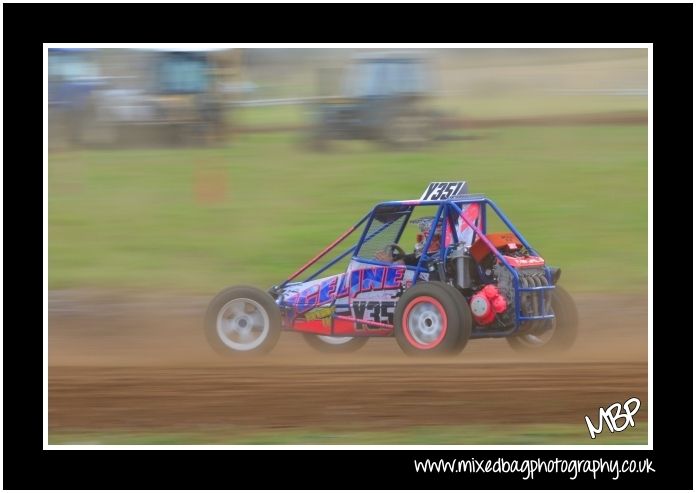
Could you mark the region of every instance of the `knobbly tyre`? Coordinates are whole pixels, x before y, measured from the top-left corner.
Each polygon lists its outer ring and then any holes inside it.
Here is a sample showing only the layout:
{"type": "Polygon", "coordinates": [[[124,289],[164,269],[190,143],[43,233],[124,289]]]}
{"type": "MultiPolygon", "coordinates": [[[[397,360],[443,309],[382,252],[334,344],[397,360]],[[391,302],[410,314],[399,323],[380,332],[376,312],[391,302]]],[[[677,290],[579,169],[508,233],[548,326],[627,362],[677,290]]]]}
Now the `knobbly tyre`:
{"type": "Polygon", "coordinates": [[[226,355],[268,352],[275,346],[282,330],[300,332],[312,347],[326,352],[348,352],[362,347],[370,337],[394,337],[403,351],[410,355],[457,354],[474,338],[505,338],[514,350],[527,352],[570,348],[577,335],[578,317],[573,298],[557,283],[561,273],[559,268],[548,266],[492,200],[482,195],[468,194],[468,184],[461,182],[431,182],[419,199],[383,202],[377,205],[355,224],[284,281],[265,291],[249,286],[233,286],[222,291],[210,302],[205,319],[205,335],[214,349],[226,355]],[[414,252],[407,254],[399,244],[409,223],[419,225],[414,252]],[[487,232],[490,214],[496,215],[509,231],[487,232]],[[340,253],[308,274],[308,269],[342,244],[340,253]],[[333,275],[325,274],[345,258],[347,269],[333,275]],[[430,209],[432,215],[413,220],[414,214],[430,209]]]}

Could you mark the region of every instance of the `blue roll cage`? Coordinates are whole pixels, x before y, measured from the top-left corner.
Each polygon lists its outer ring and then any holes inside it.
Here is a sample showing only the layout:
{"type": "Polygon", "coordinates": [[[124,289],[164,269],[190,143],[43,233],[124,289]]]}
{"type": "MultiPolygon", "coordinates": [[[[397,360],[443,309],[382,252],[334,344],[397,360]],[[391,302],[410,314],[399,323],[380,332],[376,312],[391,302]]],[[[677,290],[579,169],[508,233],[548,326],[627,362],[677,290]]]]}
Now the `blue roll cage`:
{"type": "MultiPolygon", "coordinates": [[[[444,217],[448,222],[454,236],[452,246],[460,241],[459,232],[454,222],[455,218],[461,217],[474,232],[473,242],[478,235],[500,262],[512,275],[515,294],[515,325],[511,330],[492,331],[488,329],[484,332],[473,331],[471,338],[488,337],[506,337],[515,333],[524,322],[539,320],[549,320],[554,318],[554,313],[546,310],[544,292],[555,288],[552,282],[551,269],[545,264],[544,270],[548,286],[521,287],[518,273],[486,237],[487,225],[487,207],[491,208],[496,215],[520,241],[530,255],[539,256],[519,231],[492,200],[482,195],[466,195],[444,200],[416,200],[388,201],[377,204],[346,233],[302,268],[298,273],[315,263],[327,253],[331,251],[356,229],[367,222],[358,241],[300,282],[304,283],[314,279],[350,254],[353,254],[353,259],[363,263],[387,266],[391,263],[356,256],[363,244],[391,225],[395,221],[389,221],[368,236],[368,232],[377,214],[386,207],[407,207],[407,217],[393,241],[398,244],[413,209],[418,206],[438,206],[437,211],[432,224],[439,224],[444,217]],[[531,316],[521,314],[521,292],[530,292],[537,296],[541,315],[531,316]],[[480,226],[468,220],[462,213],[463,205],[480,204],[480,226]]],[[[428,254],[428,250],[433,240],[436,228],[430,228],[417,265],[413,266],[403,265],[406,269],[415,271],[414,284],[419,281],[419,274],[428,272],[424,265],[433,260],[438,259],[441,279],[445,279],[444,268],[448,247],[443,240],[437,253],[428,254]]],[[[294,277],[290,277],[277,287],[281,289],[289,284],[294,277]]]]}

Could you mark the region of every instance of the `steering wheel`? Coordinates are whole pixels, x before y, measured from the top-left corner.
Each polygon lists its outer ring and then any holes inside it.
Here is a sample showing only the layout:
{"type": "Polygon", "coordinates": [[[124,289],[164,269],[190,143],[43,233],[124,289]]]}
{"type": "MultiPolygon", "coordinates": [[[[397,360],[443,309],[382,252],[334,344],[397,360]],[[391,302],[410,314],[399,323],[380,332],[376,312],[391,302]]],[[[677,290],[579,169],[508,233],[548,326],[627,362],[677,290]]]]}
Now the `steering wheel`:
{"type": "Polygon", "coordinates": [[[385,247],[385,251],[391,254],[393,261],[398,261],[403,259],[406,255],[406,254],[402,247],[395,243],[391,243],[385,247]]]}

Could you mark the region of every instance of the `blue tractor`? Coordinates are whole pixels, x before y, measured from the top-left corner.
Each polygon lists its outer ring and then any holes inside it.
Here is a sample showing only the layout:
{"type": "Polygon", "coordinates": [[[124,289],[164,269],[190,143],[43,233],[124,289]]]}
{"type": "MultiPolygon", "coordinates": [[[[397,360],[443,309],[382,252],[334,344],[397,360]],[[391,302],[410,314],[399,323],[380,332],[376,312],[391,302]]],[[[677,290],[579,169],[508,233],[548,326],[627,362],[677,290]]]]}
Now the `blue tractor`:
{"type": "Polygon", "coordinates": [[[332,140],[363,139],[377,142],[389,148],[418,148],[432,141],[437,124],[438,114],[427,106],[431,90],[431,83],[427,60],[422,54],[389,52],[363,55],[357,57],[344,80],[342,96],[323,98],[315,107],[315,119],[311,135],[311,143],[316,150],[326,149],[332,140]]]}
{"type": "Polygon", "coordinates": [[[105,78],[101,76],[96,58],[97,54],[96,50],[90,49],[58,49],[50,48],[48,52],[48,82],[49,126],[49,139],[54,143],[59,142],[65,145],[77,145],[82,143],[87,132],[94,115],[94,94],[105,85],[105,78]]]}
{"type": "Polygon", "coordinates": [[[226,117],[230,92],[227,87],[237,77],[241,63],[240,49],[202,50],[171,45],[164,49],[89,50],[59,49],[49,51],[49,137],[80,146],[167,146],[198,145],[225,141],[227,132],[226,117]],[[98,66],[108,75],[100,75],[98,66]]]}

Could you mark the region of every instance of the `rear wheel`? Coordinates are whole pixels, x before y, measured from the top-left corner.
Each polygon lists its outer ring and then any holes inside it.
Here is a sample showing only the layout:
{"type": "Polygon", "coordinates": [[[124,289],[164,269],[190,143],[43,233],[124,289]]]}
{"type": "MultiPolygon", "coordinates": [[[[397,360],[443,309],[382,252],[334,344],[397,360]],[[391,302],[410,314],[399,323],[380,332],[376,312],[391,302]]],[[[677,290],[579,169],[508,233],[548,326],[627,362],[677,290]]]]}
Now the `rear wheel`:
{"type": "Polygon", "coordinates": [[[361,348],[367,343],[368,339],[367,337],[333,336],[329,336],[303,333],[303,337],[308,344],[313,348],[319,351],[327,353],[346,353],[355,351],[361,348]]]}
{"type": "Polygon", "coordinates": [[[555,316],[551,326],[545,330],[536,330],[532,332],[508,337],[507,341],[514,350],[521,352],[564,350],[569,349],[573,344],[577,336],[579,321],[577,309],[573,299],[567,291],[560,286],[556,286],[552,293],[551,303],[555,316]]]}
{"type": "Polygon", "coordinates": [[[462,317],[462,312],[452,292],[441,283],[435,282],[423,282],[413,286],[406,291],[397,304],[394,317],[395,325],[394,333],[400,347],[407,354],[416,356],[439,355],[450,355],[458,353],[466,343],[469,337],[462,337],[463,333],[470,333],[471,328],[470,317],[467,324],[466,316],[462,317]]]}
{"type": "Polygon", "coordinates": [[[206,313],[205,324],[205,333],[208,341],[215,350],[224,355],[254,354],[269,352],[276,344],[279,336],[281,323],[279,310],[273,299],[265,292],[251,286],[237,286],[223,290],[211,302],[206,313]]]}

